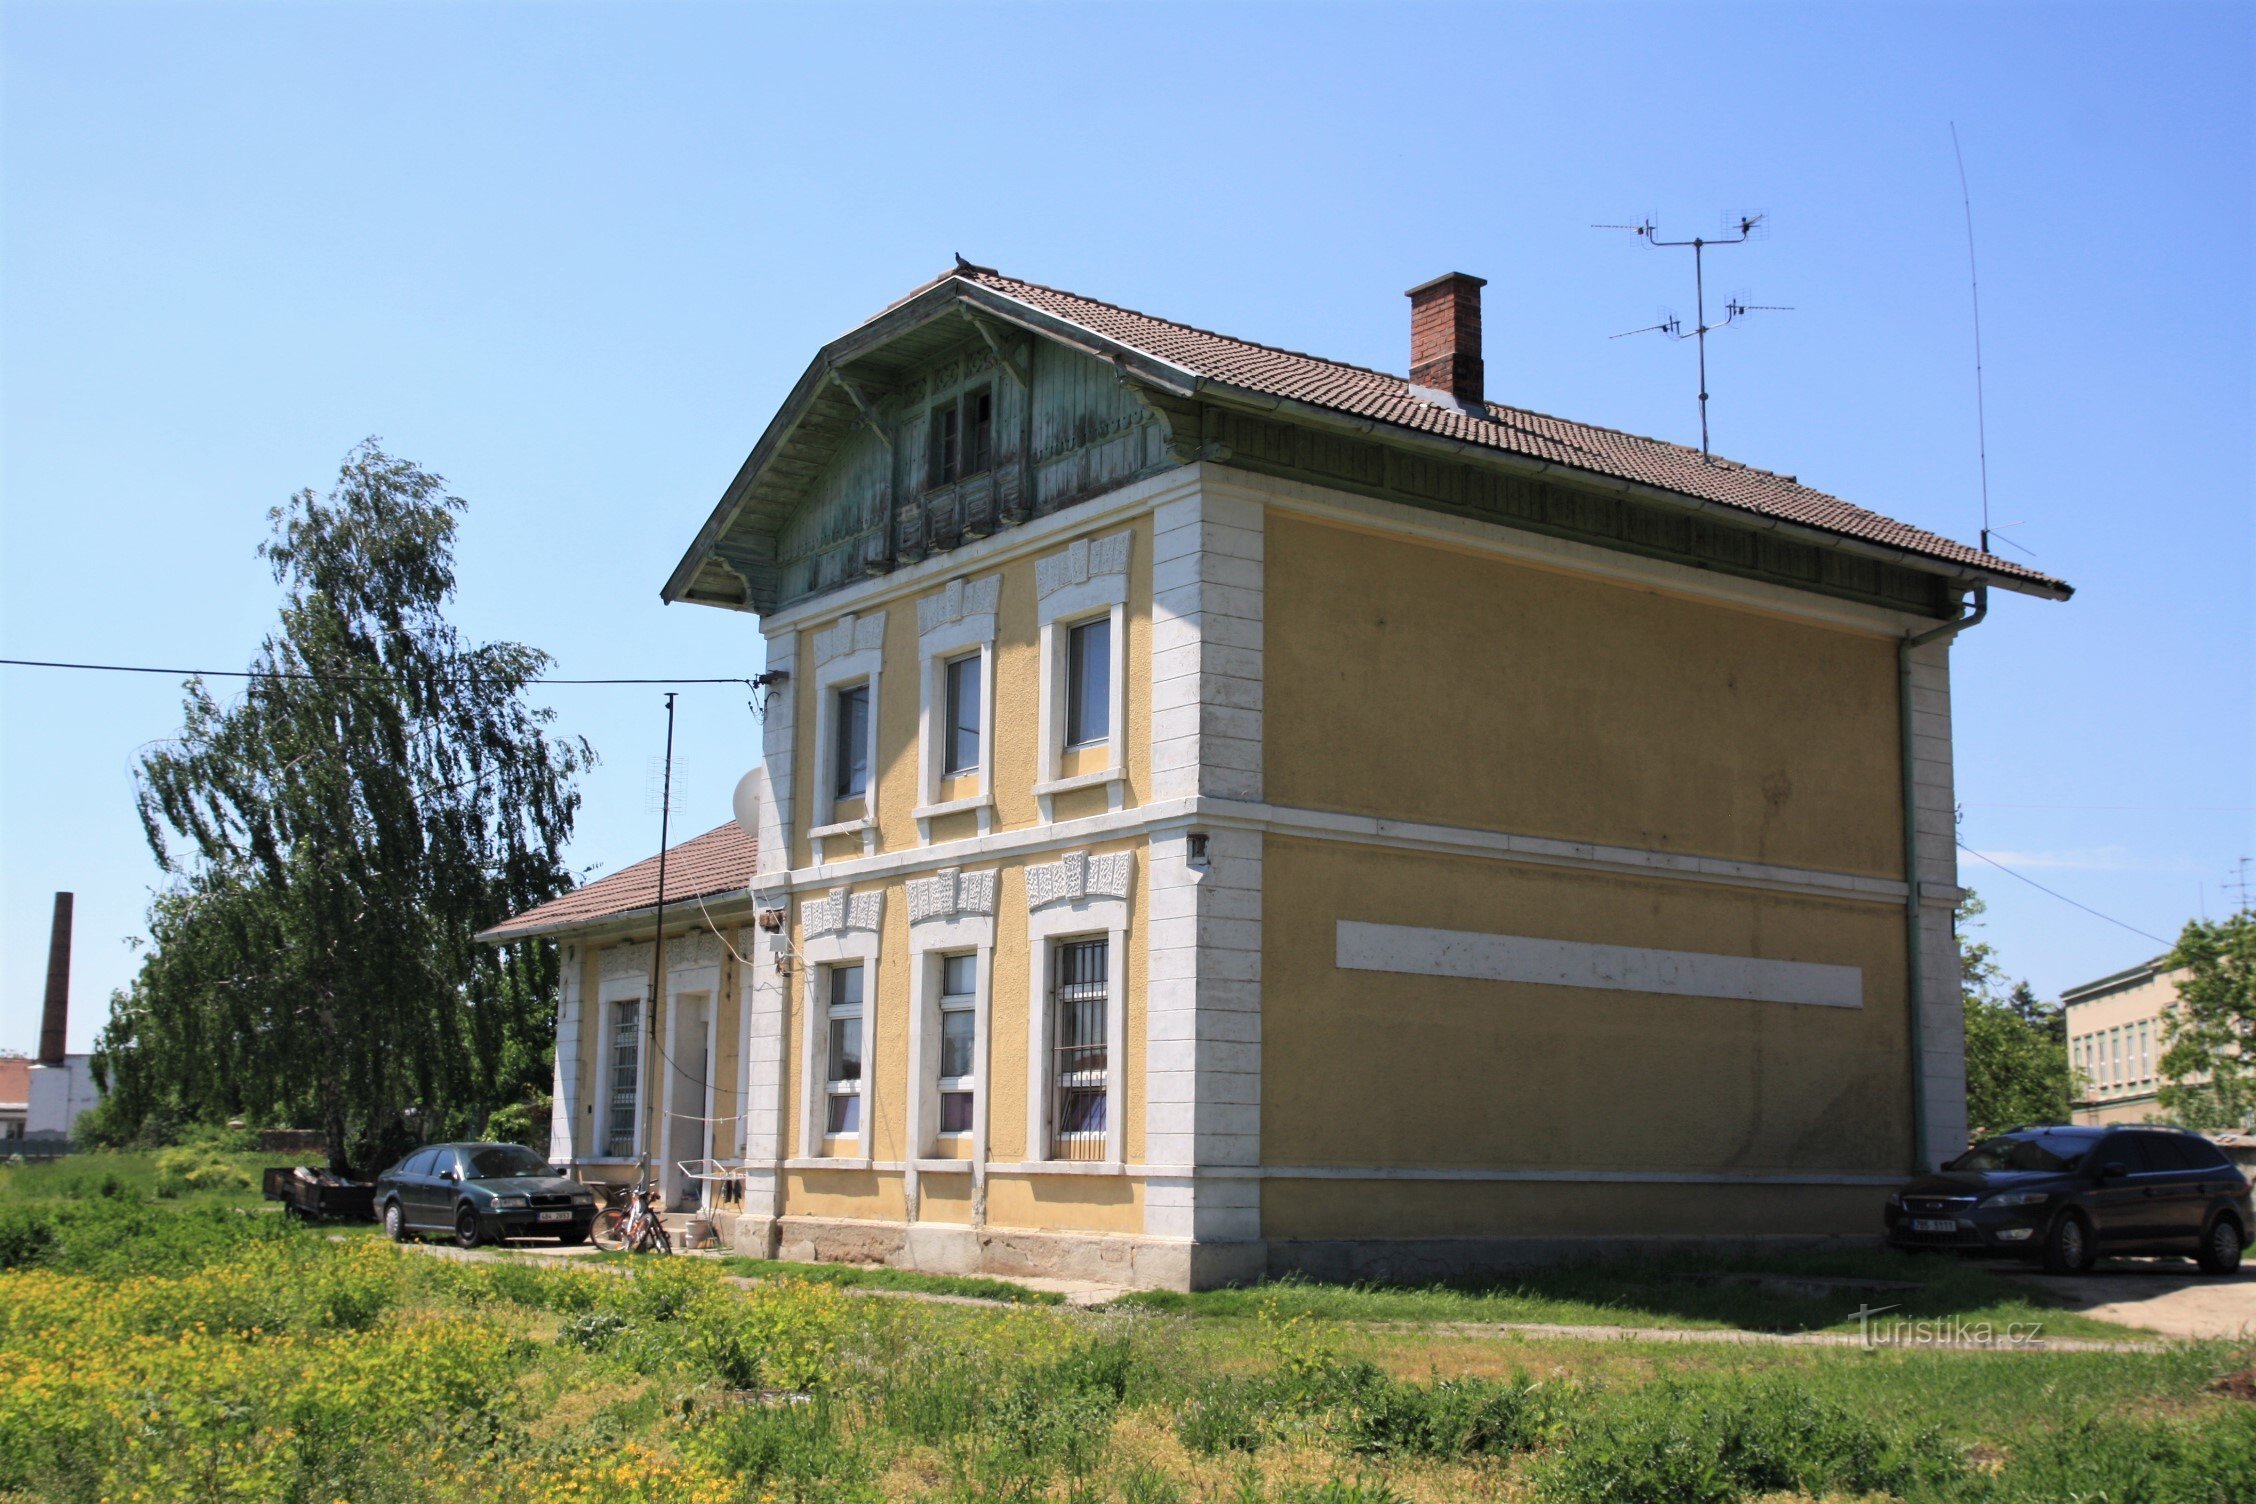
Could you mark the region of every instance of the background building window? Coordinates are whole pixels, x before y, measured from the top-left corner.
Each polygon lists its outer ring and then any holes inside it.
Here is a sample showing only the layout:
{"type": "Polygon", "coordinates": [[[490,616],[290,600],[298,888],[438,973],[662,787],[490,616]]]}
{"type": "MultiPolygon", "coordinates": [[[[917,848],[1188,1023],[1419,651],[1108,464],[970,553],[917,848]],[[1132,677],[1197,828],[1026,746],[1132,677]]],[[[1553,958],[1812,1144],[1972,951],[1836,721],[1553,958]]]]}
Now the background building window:
{"type": "Polygon", "coordinates": [[[1068,1160],[1100,1160],[1105,1157],[1108,1122],[1108,941],[1094,938],[1060,943],[1054,951],[1053,1024],[1053,1157],[1068,1160]]]}
{"type": "Polygon", "coordinates": [[[609,1098],[604,1153],[613,1159],[631,1156],[635,1151],[636,1123],[639,1082],[639,1054],[641,1023],[641,1002],[637,1000],[613,1004],[609,1098]]]}
{"type": "Polygon", "coordinates": [[[862,684],[837,691],[834,724],[835,760],[833,798],[843,800],[862,797],[866,793],[869,771],[869,686],[862,684]]]}
{"type": "Polygon", "coordinates": [[[944,703],[945,715],[943,774],[950,776],[973,771],[979,766],[982,723],[981,684],[982,654],[976,652],[946,662],[944,703]]]}
{"type": "Polygon", "coordinates": [[[977,1034],[976,1013],[977,957],[972,954],[943,956],[941,963],[939,1075],[940,1113],[939,1131],[944,1134],[969,1133],[973,1125],[974,1087],[977,1034]]]}
{"type": "Polygon", "coordinates": [[[1074,747],[1105,741],[1110,735],[1111,618],[1108,614],[1077,625],[1069,631],[1067,662],[1067,744],[1074,747]]]}
{"type": "Polygon", "coordinates": [[[864,967],[857,965],[835,966],[829,969],[828,1031],[825,1133],[830,1136],[858,1135],[862,1127],[862,1060],[864,967]]]}

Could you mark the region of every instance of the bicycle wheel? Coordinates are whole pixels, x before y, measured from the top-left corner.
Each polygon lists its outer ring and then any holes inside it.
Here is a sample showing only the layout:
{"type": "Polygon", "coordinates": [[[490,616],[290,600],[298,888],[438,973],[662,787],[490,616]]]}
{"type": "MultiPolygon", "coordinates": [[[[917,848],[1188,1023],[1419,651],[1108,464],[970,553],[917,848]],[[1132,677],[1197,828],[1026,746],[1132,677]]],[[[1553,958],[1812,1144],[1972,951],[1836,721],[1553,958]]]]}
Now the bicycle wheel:
{"type": "Polygon", "coordinates": [[[621,1251],[625,1245],[624,1212],[618,1207],[607,1207],[597,1215],[590,1229],[591,1239],[599,1249],[611,1252],[621,1251]]]}
{"type": "Polygon", "coordinates": [[[674,1251],[670,1233],[662,1223],[653,1221],[651,1228],[650,1248],[657,1253],[671,1255],[674,1251]]]}

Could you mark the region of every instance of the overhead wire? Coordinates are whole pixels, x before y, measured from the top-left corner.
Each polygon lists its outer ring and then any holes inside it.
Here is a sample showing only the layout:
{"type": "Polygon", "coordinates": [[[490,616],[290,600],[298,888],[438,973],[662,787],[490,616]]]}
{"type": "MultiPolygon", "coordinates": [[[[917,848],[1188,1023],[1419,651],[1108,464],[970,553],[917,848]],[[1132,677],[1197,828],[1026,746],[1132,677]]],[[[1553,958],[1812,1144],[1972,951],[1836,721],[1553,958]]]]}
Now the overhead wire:
{"type": "Polygon", "coordinates": [[[2105,914],[2040,883],[1959,840],[1957,843],[1960,849],[2024,883],[2094,917],[2167,947],[2175,943],[2105,914]]]}

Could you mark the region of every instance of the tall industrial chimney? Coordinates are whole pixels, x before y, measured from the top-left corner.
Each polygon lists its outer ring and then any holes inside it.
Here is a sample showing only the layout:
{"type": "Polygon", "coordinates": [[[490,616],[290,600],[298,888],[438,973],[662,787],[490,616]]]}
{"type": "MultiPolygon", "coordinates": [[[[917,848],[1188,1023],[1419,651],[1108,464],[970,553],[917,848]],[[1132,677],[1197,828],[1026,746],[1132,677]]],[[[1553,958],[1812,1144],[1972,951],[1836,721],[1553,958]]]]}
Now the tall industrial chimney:
{"type": "Polygon", "coordinates": [[[38,1060],[41,1065],[61,1065],[65,1063],[67,1052],[68,999],[74,896],[71,892],[56,892],[54,903],[42,1025],[38,1060]]]}

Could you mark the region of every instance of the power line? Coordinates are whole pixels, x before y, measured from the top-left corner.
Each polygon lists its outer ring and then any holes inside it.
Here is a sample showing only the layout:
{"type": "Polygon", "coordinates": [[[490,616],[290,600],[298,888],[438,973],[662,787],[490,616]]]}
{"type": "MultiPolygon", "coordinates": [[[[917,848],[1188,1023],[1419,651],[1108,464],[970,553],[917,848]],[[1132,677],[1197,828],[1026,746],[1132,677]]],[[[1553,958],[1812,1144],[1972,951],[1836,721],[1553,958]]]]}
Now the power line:
{"type": "MultiPolygon", "coordinates": [[[[291,680],[325,682],[351,682],[369,677],[361,674],[328,674],[307,670],[219,670],[0,658],[0,665],[63,670],[207,678],[291,680]]],[[[542,677],[524,680],[525,684],[586,686],[669,685],[748,685],[754,681],[745,677],[542,677]]]]}
{"type": "Polygon", "coordinates": [[[2107,915],[2044,885],[2008,867],[1960,840],[1957,844],[1963,850],[2003,872],[2067,904],[2113,925],[2168,947],[2175,943],[2107,915]]]}

